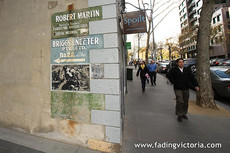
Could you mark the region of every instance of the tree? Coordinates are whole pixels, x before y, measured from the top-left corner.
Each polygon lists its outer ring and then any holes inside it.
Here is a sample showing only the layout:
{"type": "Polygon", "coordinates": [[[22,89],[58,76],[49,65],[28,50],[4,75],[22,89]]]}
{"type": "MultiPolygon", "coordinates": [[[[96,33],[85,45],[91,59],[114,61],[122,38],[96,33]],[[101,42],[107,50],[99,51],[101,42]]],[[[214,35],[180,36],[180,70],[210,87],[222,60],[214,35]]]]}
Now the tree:
{"type": "Polygon", "coordinates": [[[163,60],[163,54],[164,54],[163,50],[163,46],[164,46],[163,42],[158,42],[157,47],[157,52],[160,57],[160,60],[163,60]]]}
{"type": "Polygon", "coordinates": [[[228,60],[227,45],[226,47],[227,42],[226,42],[227,40],[224,33],[223,29],[223,25],[222,24],[215,26],[211,27],[210,32],[211,45],[212,44],[214,43],[214,40],[216,44],[221,44],[221,45],[223,48],[226,60],[227,58],[228,60]]]}
{"type": "Polygon", "coordinates": [[[169,60],[173,59],[172,58],[172,54],[173,52],[177,52],[180,53],[179,43],[174,40],[176,39],[171,37],[167,39],[166,40],[165,46],[168,48],[169,52],[169,60]]]}
{"type": "MultiPolygon", "coordinates": [[[[151,9],[150,12],[149,16],[146,12],[146,17],[148,22],[145,23],[148,23],[147,28],[147,38],[146,45],[145,60],[146,64],[148,64],[149,51],[150,43],[149,45],[150,40],[151,30],[153,18],[153,9],[151,9]]],[[[154,7],[155,0],[153,0],[152,4],[148,4],[151,5],[151,8],[155,8],[154,7]]],[[[142,1],[142,5],[145,10],[145,2],[144,4],[143,0],[142,1]]],[[[140,0],[138,0],[138,4],[140,8],[141,3],[140,5],[140,0]]]]}
{"type": "Polygon", "coordinates": [[[197,93],[197,102],[196,102],[199,106],[213,108],[217,108],[214,98],[211,84],[210,69],[209,56],[210,58],[209,52],[210,32],[211,23],[212,15],[214,11],[214,8],[215,0],[203,0],[203,4],[200,16],[199,27],[198,26],[197,46],[197,80],[200,87],[200,89],[197,93]]]}

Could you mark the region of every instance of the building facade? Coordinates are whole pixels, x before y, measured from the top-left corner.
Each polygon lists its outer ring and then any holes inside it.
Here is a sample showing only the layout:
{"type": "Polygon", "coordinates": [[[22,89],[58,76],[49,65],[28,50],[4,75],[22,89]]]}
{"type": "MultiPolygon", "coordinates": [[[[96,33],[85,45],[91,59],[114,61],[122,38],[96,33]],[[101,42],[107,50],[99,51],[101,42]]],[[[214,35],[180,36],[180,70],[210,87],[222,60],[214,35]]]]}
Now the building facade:
{"type": "MultiPolygon", "coordinates": [[[[200,14],[202,7],[203,1],[201,0],[183,0],[181,4],[179,6],[179,11],[181,27],[181,33],[179,37],[180,47],[181,50],[186,53],[186,57],[196,57],[197,52],[196,47],[197,41],[196,43],[199,23],[200,14]]],[[[215,5],[215,12],[213,15],[213,20],[218,17],[218,22],[223,24],[222,28],[223,34],[225,37],[225,46],[228,53],[229,54],[230,54],[229,41],[229,26],[228,28],[229,20],[229,12],[228,10],[230,6],[230,4],[229,0],[224,0],[219,2],[220,3],[215,5]]],[[[224,52],[219,51],[217,51],[222,49],[225,47],[221,47],[220,48],[220,44],[215,44],[210,41],[210,55],[211,57],[218,56],[224,56],[224,52]],[[215,46],[219,46],[219,47],[215,47],[215,46]]],[[[211,22],[213,28],[215,24],[216,23],[211,22]]]]}
{"type": "Polygon", "coordinates": [[[0,126],[2,126],[32,134],[73,144],[83,145],[93,149],[100,150],[105,143],[111,149],[113,144],[122,144],[122,124],[125,84],[124,59],[125,59],[122,30],[120,26],[121,18],[120,12],[121,10],[120,5],[124,0],[67,0],[69,1],[57,0],[52,1],[46,0],[41,1],[39,0],[0,0],[0,40],[0,67],[1,71],[0,76],[0,126]]]}

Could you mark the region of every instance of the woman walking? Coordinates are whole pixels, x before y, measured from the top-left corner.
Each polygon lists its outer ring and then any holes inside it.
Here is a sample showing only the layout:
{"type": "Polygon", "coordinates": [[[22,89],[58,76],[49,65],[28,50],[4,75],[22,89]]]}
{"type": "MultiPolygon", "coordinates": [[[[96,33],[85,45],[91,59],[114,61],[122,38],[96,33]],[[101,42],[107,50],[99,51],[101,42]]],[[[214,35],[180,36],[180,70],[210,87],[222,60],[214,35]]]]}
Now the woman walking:
{"type": "Polygon", "coordinates": [[[146,81],[149,71],[144,61],[142,61],[140,66],[139,67],[139,68],[136,75],[138,78],[138,76],[140,72],[140,76],[142,87],[142,92],[145,92],[145,89],[146,81]]]}

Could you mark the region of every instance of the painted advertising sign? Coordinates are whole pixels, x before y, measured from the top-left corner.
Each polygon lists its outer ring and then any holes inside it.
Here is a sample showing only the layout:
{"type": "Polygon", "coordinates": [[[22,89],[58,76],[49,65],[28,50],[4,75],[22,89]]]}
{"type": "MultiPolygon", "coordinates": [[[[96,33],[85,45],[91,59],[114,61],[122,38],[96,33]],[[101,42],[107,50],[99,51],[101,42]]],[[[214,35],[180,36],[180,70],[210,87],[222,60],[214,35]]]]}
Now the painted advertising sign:
{"type": "Polygon", "coordinates": [[[103,19],[102,18],[102,7],[100,6],[96,6],[98,7],[92,7],[84,9],[61,12],[53,14],[51,18],[52,25],[51,26],[51,38],[54,39],[64,38],[71,37],[85,36],[89,34],[89,21],[94,21],[103,19]]]}
{"type": "Polygon", "coordinates": [[[146,23],[146,21],[145,12],[139,11],[135,12],[130,12],[123,15],[123,19],[124,33],[125,34],[142,33],[147,32],[146,23]]]}
{"type": "Polygon", "coordinates": [[[52,65],[52,90],[56,90],[58,91],[62,90],[73,91],[89,91],[90,89],[90,78],[89,65],[52,65]]]}
{"type": "Polygon", "coordinates": [[[101,35],[92,35],[81,37],[72,37],[68,38],[56,39],[51,40],[51,64],[62,64],[85,63],[89,63],[89,50],[92,49],[99,49],[104,48],[104,41],[102,33],[101,35]]]}

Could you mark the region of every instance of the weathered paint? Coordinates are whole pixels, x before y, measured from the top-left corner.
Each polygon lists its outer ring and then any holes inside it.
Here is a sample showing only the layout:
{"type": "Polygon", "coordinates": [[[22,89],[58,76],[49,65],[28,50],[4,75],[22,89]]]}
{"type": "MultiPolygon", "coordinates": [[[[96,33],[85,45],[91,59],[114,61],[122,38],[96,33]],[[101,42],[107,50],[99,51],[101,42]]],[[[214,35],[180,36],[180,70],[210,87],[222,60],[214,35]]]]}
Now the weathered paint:
{"type": "Polygon", "coordinates": [[[104,77],[104,64],[91,64],[91,78],[96,79],[103,79],[104,77]]]}
{"type": "Polygon", "coordinates": [[[66,92],[58,92],[54,91],[52,92],[51,93],[51,116],[54,118],[59,118],[68,119],[83,123],[90,123],[90,119],[91,111],[92,109],[97,110],[104,110],[105,108],[105,98],[103,94],[80,93],[66,92]]]}
{"type": "Polygon", "coordinates": [[[98,7],[94,7],[78,10],[76,10],[61,12],[53,14],[51,18],[52,25],[51,32],[51,38],[54,39],[72,37],[88,35],[89,33],[89,21],[101,20],[102,18],[102,7],[100,6],[96,6],[98,7]]]}
{"type": "Polygon", "coordinates": [[[74,37],[59,39],[52,39],[51,42],[51,64],[63,64],[82,63],[89,63],[89,50],[92,49],[99,49],[104,48],[104,42],[103,35],[89,35],[91,36],[78,37],[74,37]]]}

